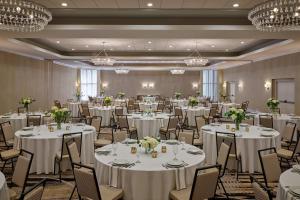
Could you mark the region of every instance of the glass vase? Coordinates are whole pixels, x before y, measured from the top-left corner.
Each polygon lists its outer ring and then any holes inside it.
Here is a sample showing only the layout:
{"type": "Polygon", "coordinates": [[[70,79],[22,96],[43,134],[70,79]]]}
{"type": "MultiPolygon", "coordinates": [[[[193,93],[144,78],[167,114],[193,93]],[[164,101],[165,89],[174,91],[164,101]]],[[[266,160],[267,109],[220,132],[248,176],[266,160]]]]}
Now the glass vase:
{"type": "Polygon", "coordinates": [[[57,129],[60,130],[62,129],[62,123],[61,122],[57,122],[57,129]]]}

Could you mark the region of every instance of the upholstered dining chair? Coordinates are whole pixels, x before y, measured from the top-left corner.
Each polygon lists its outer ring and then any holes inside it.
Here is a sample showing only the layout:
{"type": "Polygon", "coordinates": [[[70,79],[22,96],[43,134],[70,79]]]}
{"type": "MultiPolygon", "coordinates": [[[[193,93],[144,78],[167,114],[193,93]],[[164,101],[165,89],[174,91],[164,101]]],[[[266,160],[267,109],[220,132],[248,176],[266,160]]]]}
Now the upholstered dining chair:
{"type": "Polygon", "coordinates": [[[140,112],[140,110],[141,112],[140,107],[138,102],[135,102],[133,106],[134,106],[134,111],[136,112],[140,112]]]}
{"type": "Polygon", "coordinates": [[[262,172],[264,178],[265,186],[268,188],[272,188],[276,187],[279,181],[280,173],[281,175],[281,170],[277,155],[276,148],[272,147],[273,148],[269,148],[258,150],[258,153],[261,166],[262,172]]]}
{"type": "Polygon", "coordinates": [[[130,138],[134,138],[138,139],[138,134],[137,129],[138,128],[129,126],[127,115],[123,115],[121,116],[117,116],[117,119],[118,129],[123,130],[125,129],[129,135],[130,138]]]}
{"type": "Polygon", "coordinates": [[[61,108],[62,108],[61,104],[59,100],[54,100],[54,106],[55,106],[60,109],[61,108]]]}
{"type": "Polygon", "coordinates": [[[216,142],[217,150],[221,143],[232,144],[232,147],[229,156],[229,161],[234,162],[236,162],[236,173],[237,181],[239,178],[239,169],[241,173],[242,171],[242,165],[241,156],[239,152],[237,150],[236,136],[234,133],[220,132],[217,131],[216,134],[216,142]]]}
{"type": "Polygon", "coordinates": [[[22,113],[26,113],[26,108],[24,107],[18,107],[17,109],[17,113],[20,114],[22,113]]]}
{"type": "Polygon", "coordinates": [[[247,118],[242,121],[242,123],[249,124],[247,125],[254,126],[254,116],[248,116],[247,118]]]}
{"type": "Polygon", "coordinates": [[[165,108],[165,107],[164,103],[158,103],[158,105],[156,111],[159,112],[163,112],[165,108]]]}
{"type": "Polygon", "coordinates": [[[124,141],[126,138],[127,140],[127,131],[116,129],[112,129],[113,137],[113,142],[116,143],[124,141]]]}
{"type": "Polygon", "coordinates": [[[62,179],[62,163],[64,162],[68,162],[69,160],[69,156],[67,148],[67,144],[71,141],[74,141],[77,145],[78,150],[79,148],[79,153],[81,153],[82,141],[82,132],[77,132],[75,133],[67,133],[63,134],[62,139],[62,145],[60,151],[57,152],[54,159],[54,174],[56,174],[56,165],[58,165],[59,180],[61,181],[62,179]]]}
{"type": "Polygon", "coordinates": [[[95,116],[92,118],[91,125],[91,126],[95,127],[97,134],[97,139],[94,143],[95,148],[102,147],[106,145],[111,144],[113,139],[112,132],[112,128],[101,128],[102,117],[100,116],[95,116]]]}
{"type": "Polygon", "coordinates": [[[215,121],[216,115],[217,117],[218,112],[217,108],[213,107],[210,108],[209,116],[205,117],[207,116],[204,116],[205,119],[207,124],[208,124],[215,121]]]}
{"type": "Polygon", "coordinates": [[[176,139],[178,137],[176,132],[177,130],[178,124],[179,120],[178,122],[178,117],[173,115],[171,116],[169,116],[168,124],[167,127],[162,127],[159,129],[159,133],[161,137],[167,140],[168,139],[170,139],[172,132],[175,136],[176,139]]]}
{"type": "Polygon", "coordinates": [[[299,161],[298,157],[300,154],[300,132],[298,132],[296,145],[295,146],[293,150],[289,150],[285,149],[282,148],[277,151],[277,156],[278,156],[280,160],[280,163],[281,167],[283,162],[287,163],[289,168],[291,167],[291,166],[290,162],[295,161],[298,163],[299,163],[299,161]]]}
{"type": "Polygon", "coordinates": [[[88,104],[79,104],[78,106],[79,110],[79,113],[82,118],[85,118],[86,122],[86,123],[90,124],[91,116],[89,110],[88,104]]]}
{"type": "Polygon", "coordinates": [[[273,116],[269,115],[259,115],[259,122],[260,126],[262,126],[268,128],[273,128],[273,116]]]}
{"type": "Polygon", "coordinates": [[[16,164],[12,177],[10,184],[9,182],[10,190],[9,189],[10,199],[12,200],[19,199],[22,193],[24,193],[25,190],[27,185],[27,181],[34,154],[25,150],[21,149],[20,154],[17,160],[16,164]]]}
{"type": "Polygon", "coordinates": [[[296,128],[296,123],[292,122],[286,122],[286,124],[282,133],[281,138],[281,146],[285,148],[290,149],[291,146],[293,142],[294,135],[296,128]]]}
{"type": "Polygon", "coordinates": [[[41,200],[43,195],[44,189],[46,185],[47,179],[43,179],[43,180],[39,182],[33,186],[31,187],[23,193],[21,195],[20,200],[41,200]]]}
{"type": "Polygon", "coordinates": [[[192,186],[185,189],[179,190],[174,190],[169,193],[169,198],[172,200],[197,200],[214,199],[218,182],[220,170],[221,170],[221,165],[213,165],[211,166],[202,167],[197,169],[196,169],[193,181],[193,185],[192,186]]]}
{"type": "Polygon", "coordinates": [[[254,194],[256,200],[272,200],[272,194],[269,188],[268,188],[256,179],[254,176],[250,175],[250,178],[252,187],[254,194]]]}
{"type": "Polygon", "coordinates": [[[117,116],[124,115],[124,108],[121,106],[116,106],[114,112],[115,115],[117,116]]]}
{"type": "Polygon", "coordinates": [[[42,116],[40,115],[27,115],[27,126],[32,126],[30,125],[36,126],[40,126],[41,124],[41,120],[42,116]]]}
{"type": "Polygon", "coordinates": [[[0,123],[0,129],[2,136],[4,144],[4,146],[1,146],[2,148],[9,149],[13,147],[14,141],[14,134],[10,121],[5,121],[7,122],[0,123]]]}
{"type": "Polygon", "coordinates": [[[183,129],[182,131],[178,132],[178,139],[179,141],[183,141],[188,144],[193,145],[194,145],[194,140],[195,130],[193,129],[183,129]]]}
{"type": "Polygon", "coordinates": [[[42,124],[46,125],[47,124],[55,122],[54,121],[52,117],[50,116],[52,115],[46,115],[42,117],[42,124]]]}
{"type": "Polygon", "coordinates": [[[83,199],[102,200],[100,199],[107,200],[115,200],[122,199],[123,197],[123,190],[108,186],[109,185],[100,185],[97,180],[96,174],[94,168],[79,164],[73,163],[74,175],[79,199],[83,199]]]}

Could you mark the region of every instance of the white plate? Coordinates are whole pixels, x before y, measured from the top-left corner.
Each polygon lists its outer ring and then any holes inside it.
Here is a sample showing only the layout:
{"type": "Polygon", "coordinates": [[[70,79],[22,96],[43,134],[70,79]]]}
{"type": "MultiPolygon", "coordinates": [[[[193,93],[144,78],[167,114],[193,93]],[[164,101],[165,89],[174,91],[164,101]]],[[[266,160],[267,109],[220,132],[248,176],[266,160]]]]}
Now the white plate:
{"type": "Polygon", "coordinates": [[[166,143],[169,144],[178,144],[180,143],[176,140],[167,140],[166,143]]]}
{"type": "Polygon", "coordinates": [[[243,123],[240,124],[241,127],[245,127],[249,126],[249,124],[243,123]]]}
{"type": "Polygon", "coordinates": [[[96,153],[100,153],[107,154],[111,152],[111,149],[105,149],[99,148],[95,150],[96,153]]]}
{"type": "Polygon", "coordinates": [[[117,159],[113,161],[113,164],[118,165],[127,165],[131,163],[127,160],[125,159],[124,159],[117,159]]]}
{"type": "Polygon", "coordinates": [[[183,166],[185,163],[183,161],[179,160],[170,160],[172,161],[168,161],[166,164],[170,166],[183,166]]]}
{"type": "Polygon", "coordinates": [[[262,128],[262,131],[266,131],[270,132],[271,131],[275,131],[273,129],[269,128],[262,128]]]}
{"type": "Polygon", "coordinates": [[[259,134],[264,137],[273,137],[274,136],[273,133],[270,133],[267,132],[259,134]]]}
{"type": "Polygon", "coordinates": [[[27,132],[22,132],[24,133],[20,133],[21,138],[22,137],[26,137],[33,136],[33,133],[27,132]]]}
{"type": "Polygon", "coordinates": [[[25,127],[21,129],[24,131],[33,130],[33,127],[25,127]]]}
{"type": "Polygon", "coordinates": [[[203,153],[203,151],[199,149],[191,148],[190,148],[186,151],[189,153],[193,154],[197,154],[202,155],[203,153]]]}
{"type": "Polygon", "coordinates": [[[126,144],[133,144],[137,143],[137,140],[133,139],[127,139],[129,138],[126,139],[121,143],[126,144]]]}
{"type": "Polygon", "coordinates": [[[296,196],[300,196],[300,187],[298,186],[293,186],[289,188],[289,191],[296,196]]]}
{"type": "Polygon", "coordinates": [[[292,166],[293,170],[298,171],[300,172],[300,165],[294,165],[292,166]]]}

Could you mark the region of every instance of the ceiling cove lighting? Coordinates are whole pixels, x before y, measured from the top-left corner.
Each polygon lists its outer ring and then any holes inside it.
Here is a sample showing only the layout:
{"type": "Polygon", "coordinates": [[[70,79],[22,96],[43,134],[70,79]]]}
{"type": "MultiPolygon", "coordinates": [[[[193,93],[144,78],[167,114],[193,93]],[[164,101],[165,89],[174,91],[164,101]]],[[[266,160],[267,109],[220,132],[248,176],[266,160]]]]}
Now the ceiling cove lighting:
{"type": "Polygon", "coordinates": [[[185,59],[184,62],[187,64],[185,65],[192,66],[204,66],[210,61],[207,58],[201,57],[200,52],[199,52],[197,43],[196,42],[196,47],[195,51],[191,54],[189,59],[185,59]]]}
{"type": "Polygon", "coordinates": [[[60,4],[62,5],[60,6],[67,7],[68,5],[68,4],[64,2],[60,4]]]}
{"type": "Polygon", "coordinates": [[[261,31],[272,32],[300,30],[300,23],[299,12],[300,0],[270,0],[257,5],[251,9],[248,15],[248,18],[256,28],[261,31]]]}
{"type": "Polygon", "coordinates": [[[0,29],[3,30],[19,32],[37,32],[43,30],[48,24],[52,19],[52,14],[47,8],[40,4],[34,2],[22,0],[0,0],[0,6],[1,10],[0,15],[0,29]]]}
{"type": "Polygon", "coordinates": [[[152,2],[148,2],[147,5],[148,7],[152,7],[153,5],[153,3],[152,2]]]}
{"type": "Polygon", "coordinates": [[[238,3],[234,3],[233,6],[234,8],[238,8],[239,6],[239,4],[238,3]]]}
{"type": "Polygon", "coordinates": [[[184,74],[185,72],[185,70],[181,69],[174,69],[170,70],[171,74],[176,75],[184,74]]]}
{"type": "Polygon", "coordinates": [[[121,68],[117,68],[119,69],[115,69],[116,74],[128,74],[129,72],[129,70],[127,69],[121,68]]]}
{"type": "Polygon", "coordinates": [[[105,42],[103,42],[103,49],[97,52],[96,56],[95,56],[90,60],[94,65],[101,66],[99,65],[104,66],[110,66],[114,65],[115,61],[116,63],[115,59],[109,57],[106,51],[105,46],[105,42]]]}

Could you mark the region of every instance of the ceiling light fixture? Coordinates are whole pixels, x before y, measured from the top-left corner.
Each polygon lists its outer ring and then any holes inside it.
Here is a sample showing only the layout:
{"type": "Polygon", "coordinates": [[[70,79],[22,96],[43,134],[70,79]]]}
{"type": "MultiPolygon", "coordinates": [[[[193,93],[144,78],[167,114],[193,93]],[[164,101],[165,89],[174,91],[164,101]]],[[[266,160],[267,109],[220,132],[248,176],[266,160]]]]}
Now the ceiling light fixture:
{"type": "Polygon", "coordinates": [[[212,48],[215,48],[215,45],[211,45],[212,48]]]}
{"type": "Polygon", "coordinates": [[[152,44],[152,42],[150,41],[148,41],[148,44],[152,44]]]}
{"type": "Polygon", "coordinates": [[[57,44],[60,44],[60,41],[56,41],[57,44]]]}
{"type": "Polygon", "coordinates": [[[173,45],[169,45],[169,48],[173,48],[173,45]]]}
{"type": "Polygon", "coordinates": [[[300,6],[300,2],[297,0],[269,0],[257,5],[251,9],[248,15],[248,18],[257,29],[261,31],[273,32],[286,31],[296,30],[300,30],[300,19],[298,11],[300,6]]]}
{"type": "Polygon", "coordinates": [[[243,44],[246,42],[242,41],[239,43],[243,44]]]}
{"type": "Polygon", "coordinates": [[[48,9],[42,5],[34,2],[22,0],[0,0],[0,6],[1,10],[0,17],[0,29],[3,30],[19,32],[37,32],[43,30],[48,24],[52,19],[52,15],[48,9]]]}
{"type": "Polygon", "coordinates": [[[115,59],[109,57],[106,51],[105,46],[105,42],[103,42],[103,49],[97,52],[96,56],[91,59],[90,61],[96,65],[106,66],[110,66],[114,65],[115,61],[116,63],[115,59]]]}
{"type": "Polygon", "coordinates": [[[74,47],[73,49],[72,47],[72,51],[75,51],[74,47]]]}
{"type": "Polygon", "coordinates": [[[119,69],[115,69],[116,74],[128,74],[129,72],[129,70],[127,69],[121,68],[117,68],[119,69]]]}
{"type": "Polygon", "coordinates": [[[154,4],[150,2],[148,3],[147,4],[148,7],[152,7],[153,5],[154,4]]]}
{"type": "Polygon", "coordinates": [[[239,7],[239,4],[238,3],[234,3],[233,6],[235,8],[239,7]]]}
{"type": "Polygon", "coordinates": [[[185,70],[183,69],[172,69],[170,70],[171,74],[176,75],[180,75],[185,73],[185,70]]]}
{"type": "Polygon", "coordinates": [[[204,66],[210,61],[207,58],[201,57],[200,52],[199,53],[197,42],[196,43],[196,47],[195,52],[194,52],[189,56],[192,58],[186,59],[183,61],[189,66],[204,66]]]}
{"type": "Polygon", "coordinates": [[[88,48],[90,46],[87,45],[84,47],[88,48]]]}
{"type": "Polygon", "coordinates": [[[60,6],[66,7],[69,5],[65,2],[64,2],[60,4],[62,5],[60,6]]]}

